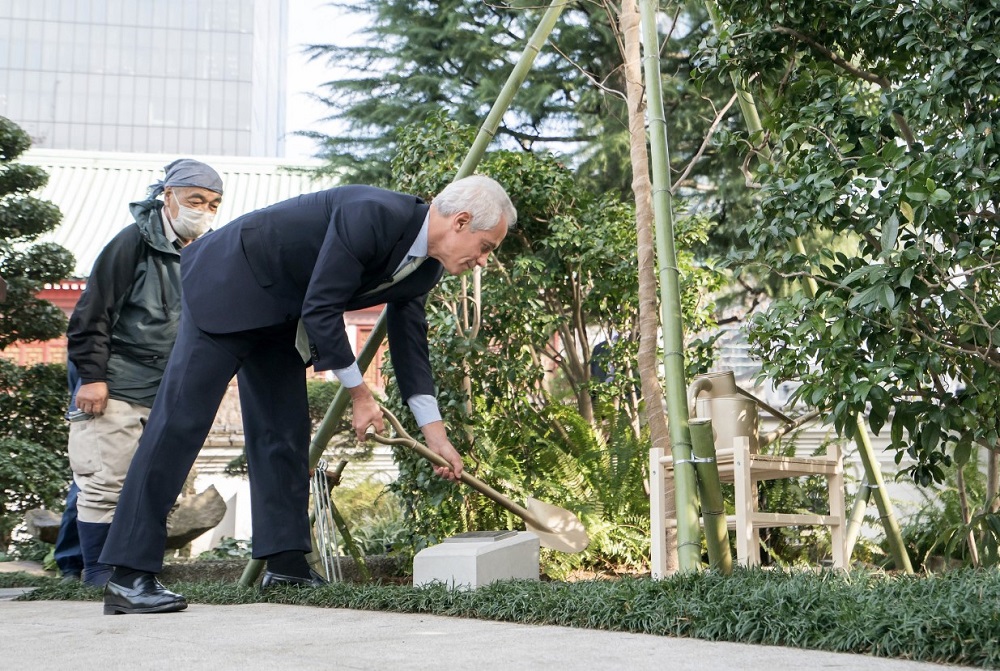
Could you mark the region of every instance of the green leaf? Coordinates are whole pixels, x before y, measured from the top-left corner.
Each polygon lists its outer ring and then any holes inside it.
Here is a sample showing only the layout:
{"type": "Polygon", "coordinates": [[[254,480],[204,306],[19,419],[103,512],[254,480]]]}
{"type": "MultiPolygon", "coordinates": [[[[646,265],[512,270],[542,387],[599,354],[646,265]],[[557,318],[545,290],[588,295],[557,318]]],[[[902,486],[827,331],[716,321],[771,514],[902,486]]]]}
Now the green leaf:
{"type": "Polygon", "coordinates": [[[914,212],[913,208],[909,203],[905,201],[900,201],[900,210],[904,217],[908,222],[912,224],[914,220],[914,212]]]}
{"type": "Polygon", "coordinates": [[[896,416],[891,425],[891,430],[890,435],[892,446],[898,446],[902,444],[903,436],[903,424],[896,416]]]}
{"type": "Polygon", "coordinates": [[[949,201],[951,198],[951,194],[944,189],[939,188],[933,191],[930,196],[930,202],[933,204],[940,204],[949,201]]]}
{"type": "Polygon", "coordinates": [[[869,415],[869,424],[873,433],[878,436],[886,421],[886,416],[880,412],[877,412],[873,403],[873,408],[869,415]]]}
{"type": "Polygon", "coordinates": [[[895,294],[891,286],[885,284],[880,286],[879,303],[888,310],[892,310],[896,301],[895,294]]]}
{"type": "Polygon", "coordinates": [[[954,459],[959,466],[964,466],[969,460],[971,455],[972,447],[971,442],[963,441],[956,444],[954,455],[954,459]]]}
{"type": "Polygon", "coordinates": [[[848,274],[842,281],[842,285],[849,286],[856,280],[869,274],[872,270],[871,266],[864,266],[857,269],[848,274]]]}
{"type": "Polygon", "coordinates": [[[894,249],[898,235],[899,225],[899,219],[894,211],[885,224],[882,229],[881,243],[883,254],[894,249]]]}

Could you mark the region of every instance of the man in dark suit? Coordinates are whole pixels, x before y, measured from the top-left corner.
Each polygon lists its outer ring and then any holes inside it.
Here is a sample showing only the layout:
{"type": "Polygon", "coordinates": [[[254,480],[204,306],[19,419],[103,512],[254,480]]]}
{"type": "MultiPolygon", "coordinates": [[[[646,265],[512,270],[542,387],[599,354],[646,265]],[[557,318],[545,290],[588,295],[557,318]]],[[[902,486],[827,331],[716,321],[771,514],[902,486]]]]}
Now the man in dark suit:
{"type": "Polygon", "coordinates": [[[516,221],[516,211],[502,187],[490,178],[475,175],[449,184],[428,206],[419,198],[366,186],[345,186],[294,198],[244,216],[189,245],[182,256],[183,307],[178,337],[161,386],[126,480],[101,561],[117,567],[105,590],[104,614],[170,612],[187,608],[185,597],[166,590],[154,577],[162,568],[167,516],[209,431],[229,380],[238,375],[250,481],[254,557],[268,561],[261,586],[320,583],[304,558],[311,548],[307,509],[309,424],[303,361],[310,360],[316,370],[333,370],[353,399],[353,426],[360,440],[369,426],[384,430],[380,407],[364,382],[344,328],[344,311],[386,303],[389,347],[400,390],[412,410],[429,448],[448,460],[452,468],[435,470],[453,480],[462,472],[462,459],[450,442],[436,405],[428,352],[424,300],[445,271],[455,275],[483,265],[516,221]]]}

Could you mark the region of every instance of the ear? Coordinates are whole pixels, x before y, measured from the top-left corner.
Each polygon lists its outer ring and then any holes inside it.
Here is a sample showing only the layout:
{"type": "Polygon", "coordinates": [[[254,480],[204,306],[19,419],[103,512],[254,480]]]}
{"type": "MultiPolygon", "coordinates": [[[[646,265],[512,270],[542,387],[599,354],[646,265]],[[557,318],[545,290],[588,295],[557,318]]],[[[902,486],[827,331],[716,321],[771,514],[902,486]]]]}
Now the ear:
{"type": "Polygon", "coordinates": [[[455,230],[459,231],[465,228],[471,224],[472,218],[471,214],[467,212],[460,212],[454,217],[455,230]]]}

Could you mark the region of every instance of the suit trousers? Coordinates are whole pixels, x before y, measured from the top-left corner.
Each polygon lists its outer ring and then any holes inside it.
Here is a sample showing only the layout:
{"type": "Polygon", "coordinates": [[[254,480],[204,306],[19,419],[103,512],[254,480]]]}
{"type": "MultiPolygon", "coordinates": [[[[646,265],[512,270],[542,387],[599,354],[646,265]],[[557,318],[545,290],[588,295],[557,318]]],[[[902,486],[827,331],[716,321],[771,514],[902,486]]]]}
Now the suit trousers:
{"type": "Polygon", "coordinates": [[[295,347],[296,322],[227,334],[210,334],[196,327],[185,305],[179,324],[178,336],[146,426],[126,478],[100,562],[152,573],[161,572],[166,539],[166,518],[212,426],[230,379],[237,374],[241,401],[250,485],[254,558],[291,550],[308,552],[311,548],[308,514],[309,479],[308,460],[310,433],[304,364],[295,347]]]}

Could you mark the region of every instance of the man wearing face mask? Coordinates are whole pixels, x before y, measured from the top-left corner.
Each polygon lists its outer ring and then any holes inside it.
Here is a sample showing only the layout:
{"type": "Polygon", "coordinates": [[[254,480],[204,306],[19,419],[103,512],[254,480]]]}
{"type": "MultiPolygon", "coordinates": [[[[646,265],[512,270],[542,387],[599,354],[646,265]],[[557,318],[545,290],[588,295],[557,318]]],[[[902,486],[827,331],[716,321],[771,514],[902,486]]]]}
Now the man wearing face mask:
{"type": "Polygon", "coordinates": [[[88,279],[87,286],[70,319],[67,335],[69,357],[77,369],[81,383],[75,402],[80,413],[72,417],[68,450],[75,481],[79,487],[77,522],[84,564],[82,579],[87,585],[104,586],[112,569],[99,561],[127,471],[151,408],[176,337],[181,310],[180,249],[209,230],[222,198],[222,179],[209,165],[190,159],[180,159],[166,166],[164,179],[151,187],[148,199],[129,204],[134,223],[123,229],[101,252],[88,279]]]}

